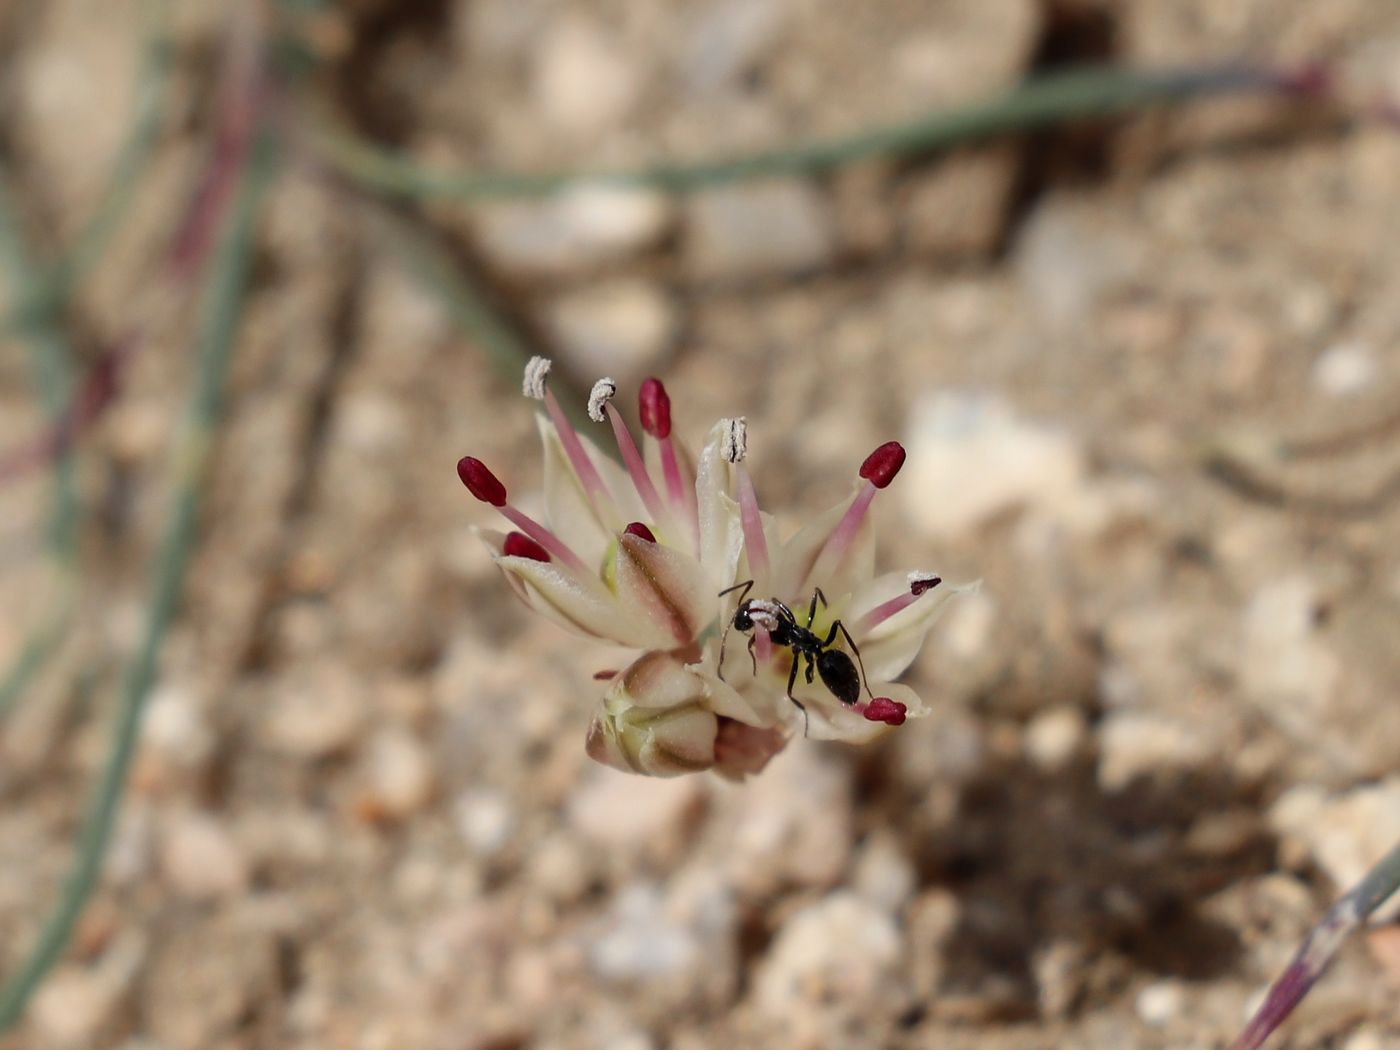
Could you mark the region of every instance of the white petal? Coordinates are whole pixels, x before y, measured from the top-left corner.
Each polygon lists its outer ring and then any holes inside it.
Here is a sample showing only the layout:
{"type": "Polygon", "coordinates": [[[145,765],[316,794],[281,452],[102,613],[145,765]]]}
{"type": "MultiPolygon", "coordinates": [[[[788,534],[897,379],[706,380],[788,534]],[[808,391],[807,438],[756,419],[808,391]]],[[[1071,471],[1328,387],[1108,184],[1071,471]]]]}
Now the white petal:
{"type": "Polygon", "coordinates": [[[814,587],[819,587],[834,605],[873,574],[875,537],[871,513],[866,514],[850,544],[836,563],[822,572],[820,579],[811,575],[817,560],[830,537],[842,520],[856,495],[861,491],[859,486],[851,496],[820,514],[783,545],[779,562],[779,592],[794,600],[809,597],[814,587]]]}
{"type": "MultiPolygon", "coordinates": [[[[896,727],[868,720],[856,708],[846,707],[835,701],[808,701],[804,699],[808,711],[807,734],[810,739],[835,740],[853,744],[864,744],[880,737],[896,727]]],[[[914,690],[903,684],[871,681],[870,685],[874,695],[887,697],[906,705],[906,717],[918,717],[927,713],[927,708],[914,690]]]]}
{"type": "Polygon", "coordinates": [[[544,495],[548,526],[589,565],[598,565],[608,549],[614,534],[629,522],[649,520],[628,474],[612,460],[585,434],[578,435],[587,455],[605,484],[609,496],[602,498],[596,510],[589,500],[551,420],[545,414],[537,414],[536,419],[544,451],[544,495]]]}
{"type": "Polygon", "coordinates": [[[718,424],[709,432],[697,466],[696,493],[700,535],[700,559],[714,593],[732,584],[743,543],[738,504],[730,494],[729,465],[720,456],[720,445],[724,428],[718,424]]]}
{"type": "MultiPolygon", "coordinates": [[[[931,626],[945,610],[949,602],[959,596],[976,590],[980,584],[952,585],[945,582],[922,595],[909,606],[885,620],[857,639],[867,673],[872,679],[891,679],[902,673],[915,658],[931,626]]],[[[854,595],[846,614],[852,623],[882,602],[908,591],[907,573],[896,573],[880,577],[854,595]]]]}
{"type": "Polygon", "coordinates": [[[652,647],[670,648],[688,645],[712,624],[714,617],[714,600],[709,590],[709,582],[698,563],[688,554],[636,536],[624,534],[619,539],[616,562],[616,583],[619,602],[655,628],[662,640],[652,647]]]}
{"type": "Polygon", "coordinates": [[[513,556],[496,556],[497,564],[523,586],[529,604],[548,618],[584,636],[607,640],[633,648],[654,648],[649,643],[656,635],[655,627],[629,613],[601,583],[584,582],[554,564],[513,556]]]}

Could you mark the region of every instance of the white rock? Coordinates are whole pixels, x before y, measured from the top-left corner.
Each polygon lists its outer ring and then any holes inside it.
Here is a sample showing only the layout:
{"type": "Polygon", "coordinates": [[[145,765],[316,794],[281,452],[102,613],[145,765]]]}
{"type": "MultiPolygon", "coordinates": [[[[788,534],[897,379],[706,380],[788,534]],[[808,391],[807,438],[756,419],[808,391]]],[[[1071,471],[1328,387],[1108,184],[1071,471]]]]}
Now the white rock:
{"type": "Polygon", "coordinates": [[[152,695],[142,726],[142,743],[160,753],[164,759],[187,769],[198,767],[209,755],[213,746],[213,734],[194,695],[180,688],[163,686],[152,695]]]}
{"type": "Polygon", "coordinates": [[[871,998],[898,964],[903,950],[897,927],[888,913],[848,891],[839,891],[793,914],[783,924],[762,963],[754,986],[759,1007],[782,1017],[810,1007],[812,998],[820,1002],[825,993],[838,992],[842,998],[858,1002],[871,998]]]}
{"type": "Polygon", "coordinates": [[[778,179],[722,187],[693,194],[685,204],[686,233],[685,254],[689,269],[696,278],[736,280],[769,276],[781,276],[815,269],[830,262],[836,250],[834,227],[824,199],[809,183],[793,179],[778,179]]]}
{"type": "Polygon", "coordinates": [[[1365,393],[1375,383],[1378,372],[1378,362],[1370,347],[1356,343],[1341,343],[1328,348],[1318,358],[1314,364],[1312,378],[1316,387],[1324,393],[1336,397],[1346,397],[1365,393]]]}
{"type": "Polygon", "coordinates": [[[365,713],[362,686],[347,670],[334,667],[323,667],[289,675],[269,699],[260,729],[263,740],[272,748],[290,756],[305,759],[322,758],[348,748],[359,733],[365,713]]]}
{"type": "Polygon", "coordinates": [[[641,81],[627,51],[590,20],[570,16],[555,21],[538,46],[533,73],[533,94],[540,113],[556,129],[577,138],[599,134],[616,126],[635,104],[641,81]]]}
{"type": "Polygon", "coordinates": [[[910,516],[924,532],[936,536],[952,536],[972,528],[992,516],[1018,506],[1063,502],[1079,488],[1085,472],[1084,454],[1078,442],[1063,428],[1024,420],[996,395],[969,391],[940,391],[917,402],[908,422],[906,475],[899,487],[910,516]]]}
{"type": "Polygon", "coordinates": [[[649,779],[641,791],[637,777],[597,765],[590,769],[584,784],[570,796],[567,808],[568,822],[582,837],[600,846],[611,847],[639,846],[660,837],[677,834],[705,791],[701,778],[649,779]]]}
{"type": "MultiPolygon", "coordinates": [[[[1289,789],[1272,806],[1268,814],[1271,827],[1278,833],[1301,844],[1312,858],[1330,877],[1339,891],[1351,889],[1400,838],[1400,776],[1393,776],[1379,783],[1360,787],[1344,794],[1330,794],[1320,787],[1303,785],[1289,789]]],[[[1386,911],[1393,914],[1395,910],[1394,902],[1386,911]]]]}
{"type": "Polygon", "coordinates": [[[520,276],[555,276],[583,271],[620,259],[654,244],[670,225],[672,209],[669,199],[656,191],[581,183],[540,202],[507,202],[482,205],[474,214],[473,225],[485,251],[500,265],[520,276]]]}
{"type": "Polygon", "coordinates": [[[457,798],[454,809],[458,827],[469,848],[478,856],[485,858],[500,852],[509,842],[515,830],[516,817],[510,799],[501,791],[490,788],[480,788],[467,791],[457,798]]]}
{"type": "Polygon", "coordinates": [[[594,971],[606,979],[623,981],[664,978],[689,969],[699,958],[698,946],[692,934],[667,917],[660,891],[651,884],[633,883],[619,892],[608,915],[601,922],[587,945],[588,960],[594,971]]]}
{"type": "Polygon", "coordinates": [[[678,314],[670,298],[653,283],[635,279],[623,279],[567,292],[549,305],[546,314],[548,326],[566,356],[585,375],[609,375],[622,381],[653,369],[674,338],[678,314]]]}
{"type": "Polygon", "coordinates": [[[895,912],[909,901],[917,882],[917,875],[910,860],[891,835],[874,834],[862,845],[851,876],[851,887],[864,899],[875,906],[889,912],[895,912]]]}
{"type": "Polygon", "coordinates": [[[779,0],[722,0],[701,6],[690,32],[686,34],[681,66],[687,87],[692,94],[704,96],[734,85],[758,60],[777,34],[784,14],[783,5],[779,0]]]}
{"type": "Polygon", "coordinates": [[[1313,586],[1305,577],[1294,575],[1265,584],[1253,594],[1244,615],[1240,676],[1245,690],[1273,718],[1300,738],[1312,735],[1334,697],[1340,669],[1338,658],[1316,634],[1317,598],[1313,586]]]}
{"type": "Polygon", "coordinates": [[[434,776],[431,762],[425,748],[415,735],[403,728],[394,727],[381,730],[371,740],[366,754],[363,769],[368,799],[376,811],[393,818],[401,818],[414,814],[426,804],[434,789],[434,776]]]}
{"type": "Polygon", "coordinates": [[[1154,1027],[1161,1027],[1168,1024],[1180,1015],[1184,1002],[1184,995],[1180,984],[1174,981],[1163,980],[1144,987],[1139,993],[1135,1002],[1136,1013],[1143,1022],[1154,1027]]]}
{"type": "Polygon", "coordinates": [[[1027,728],[1025,736],[1026,751],[1034,764],[1041,769],[1051,773],[1062,768],[1082,749],[1086,735],[1086,727],[1083,714],[1076,708],[1066,706],[1052,709],[1036,716],[1027,728]]]}
{"type": "Polygon", "coordinates": [[[1124,789],[1137,778],[1189,770],[1206,762],[1214,754],[1210,739],[1196,727],[1181,721],[1151,712],[1120,711],[1110,714],[1101,727],[1099,733],[1101,750],[1097,774],[1098,783],[1102,790],[1111,793],[1124,789]]]}
{"type": "Polygon", "coordinates": [[[1027,219],[1015,248],[1014,268],[1037,315],[1054,328],[1069,329],[1083,325],[1096,302],[1114,285],[1131,278],[1139,255],[1125,239],[1103,232],[1101,218],[1075,201],[1054,196],[1046,198],[1027,219]]]}
{"type": "Polygon", "coordinates": [[[161,850],[161,866],[164,875],[176,891],[187,896],[200,899],[234,896],[245,891],[249,878],[248,863],[241,848],[222,823],[212,815],[190,812],[174,816],[165,829],[161,850]]]}

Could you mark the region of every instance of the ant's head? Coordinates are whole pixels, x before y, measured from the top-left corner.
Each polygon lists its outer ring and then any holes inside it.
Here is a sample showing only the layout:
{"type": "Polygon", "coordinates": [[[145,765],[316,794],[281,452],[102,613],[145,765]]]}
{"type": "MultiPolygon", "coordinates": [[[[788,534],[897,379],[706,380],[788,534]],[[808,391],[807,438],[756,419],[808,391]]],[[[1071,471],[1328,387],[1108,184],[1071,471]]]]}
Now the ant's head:
{"type": "MultiPolygon", "coordinates": [[[[745,601],[736,615],[736,627],[739,627],[738,621],[738,616],[741,612],[749,626],[757,626],[767,631],[771,632],[778,629],[780,621],[779,608],[776,602],[759,599],[745,601]]],[[[743,630],[748,628],[738,628],[743,630]]]]}
{"type": "Polygon", "coordinates": [[[754,622],[750,614],[750,603],[746,601],[738,605],[732,621],[732,626],[738,631],[747,633],[753,629],[754,622]]]}

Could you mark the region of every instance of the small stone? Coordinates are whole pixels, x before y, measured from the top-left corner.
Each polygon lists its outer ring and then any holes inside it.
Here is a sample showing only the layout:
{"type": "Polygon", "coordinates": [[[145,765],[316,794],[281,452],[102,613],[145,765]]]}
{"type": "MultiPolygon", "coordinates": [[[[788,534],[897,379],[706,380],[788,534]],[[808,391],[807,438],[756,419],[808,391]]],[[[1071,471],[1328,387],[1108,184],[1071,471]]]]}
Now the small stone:
{"type": "Polygon", "coordinates": [[[413,815],[427,803],[433,792],[434,778],[431,762],[425,749],[416,736],[407,730],[395,727],[381,730],[370,741],[363,767],[366,789],[364,801],[371,816],[399,819],[413,815]]]}
{"type": "Polygon", "coordinates": [[[691,95],[708,96],[725,89],[737,86],[741,78],[756,65],[765,50],[775,39],[784,14],[783,5],[777,0],[723,0],[701,6],[686,38],[681,62],[682,74],[691,95]]]}
{"type": "Polygon", "coordinates": [[[897,911],[909,901],[917,882],[917,875],[910,860],[892,836],[878,833],[871,836],[862,846],[856,859],[850,885],[865,900],[889,912],[897,911]]]}
{"type": "Polygon", "coordinates": [[[914,178],[904,210],[903,227],[910,246],[914,251],[942,258],[983,258],[995,250],[1002,233],[1007,199],[1014,185],[1018,161],[1014,147],[996,147],[960,153],[914,178]]]}
{"type": "Polygon", "coordinates": [[[318,667],[288,674],[267,702],[266,712],[260,727],[262,738],[268,746],[292,757],[309,760],[323,758],[348,749],[358,736],[365,714],[362,687],[348,671],[330,666],[318,667]]]}
{"type": "Polygon", "coordinates": [[[666,913],[660,891],[655,886],[644,883],[634,883],[625,887],[617,894],[612,907],[589,940],[587,949],[589,964],[599,976],[613,981],[653,980],[670,976],[688,970],[699,959],[699,946],[689,932],[673,922],[666,913]]]}
{"type": "Polygon", "coordinates": [[[1308,736],[1325,714],[1335,693],[1340,667],[1337,657],[1317,636],[1317,594],[1307,578],[1296,575],[1269,582],[1254,592],[1244,613],[1244,634],[1240,673],[1245,690],[1281,722],[1298,736],[1308,736]]]}
{"type": "Polygon", "coordinates": [[[1325,394],[1335,397],[1350,397],[1365,393],[1374,386],[1378,372],[1378,363],[1370,347],[1356,343],[1342,343],[1330,347],[1323,352],[1314,363],[1312,378],[1315,386],[1325,394]]]}
{"type": "Polygon", "coordinates": [[[1086,324],[1094,307],[1115,286],[1131,280],[1137,268],[1134,248],[1127,240],[1104,231],[1101,211],[1071,198],[1052,196],[1045,198],[1025,221],[1015,248],[1014,269],[1026,293],[1026,299],[1038,317],[1053,329],[1072,331],[1086,324]]]}
{"type": "Polygon", "coordinates": [[[157,690],[150,699],[148,709],[142,723],[142,744],[159,753],[162,761],[186,769],[196,768],[207,759],[213,748],[213,735],[194,696],[185,690],[167,686],[157,690]]]}
{"type": "Polygon", "coordinates": [[[1193,726],[1166,716],[1150,712],[1123,711],[1110,714],[1101,727],[1099,732],[1101,750],[1097,775],[1099,785],[1106,793],[1115,793],[1126,788],[1138,779],[1185,771],[1199,766],[1211,757],[1212,748],[1210,739],[1193,726]]]}
{"type": "Polygon", "coordinates": [[[1358,1030],[1350,1035],[1342,1046],[1341,1050],[1383,1050],[1387,1043],[1376,1029],[1367,1027],[1358,1030]]]}
{"type": "Polygon", "coordinates": [[[545,899],[565,903],[577,900],[585,893],[593,873],[588,854],[575,836],[561,831],[549,835],[533,843],[528,862],[528,871],[532,888],[545,899]]]}
{"type": "Polygon", "coordinates": [[[833,224],[822,196],[809,184],[796,180],[768,180],[718,188],[693,194],[686,202],[686,261],[691,274],[699,280],[734,280],[784,276],[813,270],[832,262],[836,248],[833,224]]]}
{"type": "Polygon", "coordinates": [[[1164,980],[1146,986],[1139,993],[1135,1002],[1136,1013],[1145,1024],[1155,1027],[1166,1026],[1180,1015],[1184,1004],[1184,994],[1180,984],[1174,981],[1164,980]]]}
{"type": "Polygon", "coordinates": [[[54,1048],[89,1044],[111,1013],[115,1004],[110,990],[101,976],[82,967],[62,966],[51,974],[35,994],[32,1011],[32,1022],[44,1045],[54,1048]]]}
{"type": "Polygon", "coordinates": [[[487,858],[499,853],[509,842],[515,830],[516,818],[510,800],[503,792],[488,788],[466,791],[456,800],[455,811],[457,825],[469,847],[477,856],[487,858]]]}
{"type": "Polygon", "coordinates": [[[670,298],[656,285],[642,280],[625,279],[567,292],[548,306],[547,322],[564,355],[585,375],[606,374],[626,381],[653,370],[673,340],[677,325],[677,312],[670,298]]]}
{"type": "Polygon", "coordinates": [[[616,127],[636,103],[641,83],[638,71],[631,65],[629,52],[590,20],[571,16],[555,20],[536,47],[532,89],[540,113],[554,128],[578,139],[599,134],[616,127]]]}
{"type": "Polygon", "coordinates": [[[642,189],[580,184],[541,202],[520,203],[508,202],[483,205],[474,212],[473,224],[485,252],[506,270],[519,277],[559,276],[586,271],[621,259],[655,244],[671,223],[672,209],[670,201],[658,192],[642,189]]]}
{"type": "Polygon", "coordinates": [[[584,838],[602,847],[637,847],[659,839],[678,837],[704,795],[703,780],[693,777],[647,780],[645,790],[639,790],[636,776],[600,766],[591,769],[584,783],[570,798],[567,809],[568,823],[584,838]]]}
{"type": "Polygon", "coordinates": [[[219,820],[208,814],[190,812],[175,816],[165,830],[161,851],[161,866],[163,874],[177,892],[193,898],[204,899],[236,896],[246,889],[249,878],[249,867],[243,851],[219,820]]]}
{"type": "Polygon", "coordinates": [[[1083,714],[1075,707],[1058,707],[1035,717],[1026,730],[1025,742],[1028,755],[1041,770],[1051,772],[1064,768],[1079,752],[1085,742],[1086,726],[1083,714]]]}
{"type": "Polygon", "coordinates": [[[803,1011],[833,993],[857,1004],[875,999],[895,969],[903,952],[898,930],[888,913],[848,891],[839,891],[796,912],[783,923],[760,967],[755,986],[757,1003],[768,1012],[784,1017],[803,1011]]]}
{"type": "Polygon", "coordinates": [[[907,427],[908,475],[898,487],[911,517],[927,535],[950,536],[962,533],[993,516],[1020,506],[1062,502],[1079,488],[1086,470],[1083,451],[1078,441],[1062,428],[1023,420],[1006,402],[992,394],[967,391],[942,391],[924,398],[914,407],[907,427]]]}

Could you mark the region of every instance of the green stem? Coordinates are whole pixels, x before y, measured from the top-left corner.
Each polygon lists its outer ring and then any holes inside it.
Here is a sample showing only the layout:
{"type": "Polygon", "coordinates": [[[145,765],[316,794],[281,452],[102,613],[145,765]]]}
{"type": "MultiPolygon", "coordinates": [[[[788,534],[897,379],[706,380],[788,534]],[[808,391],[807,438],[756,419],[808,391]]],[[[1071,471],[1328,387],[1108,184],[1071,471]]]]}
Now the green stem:
{"type": "Polygon", "coordinates": [[[222,394],[247,284],[258,205],[276,167],[273,141],[265,136],[255,145],[214,258],[205,291],[205,306],[197,336],[197,372],[188,415],[174,452],[175,489],[168,525],[159,550],[153,576],[147,624],[141,645],[124,676],[111,746],[77,844],[75,861],[62,889],[60,900],[44,925],[29,956],[0,991],[0,1033],[15,1025],[35,988],[66,947],[76,923],[97,882],[137,742],[146,699],[155,680],[162,642],[172,621],[195,540],[201,484],[213,442],[222,394]]]}
{"type": "Polygon", "coordinates": [[[573,183],[586,182],[686,191],[704,186],[765,176],[822,171],[875,156],[932,152],[999,135],[1077,118],[1128,113],[1211,94],[1286,91],[1293,87],[1289,78],[1271,70],[1225,67],[1216,69],[1146,72],[1109,68],[1086,68],[1056,73],[1030,80],[995,98],[955,110],[861,132],[847,137],[813,142],[726,159],[689,164],[661,164],[628,171],[511,173],[452,173],[427,171],[405,156],[330,130],[318,133],[319,154],[342,175],[364,188],[403,197],[528,197],[546,195],[573,183]]]}

